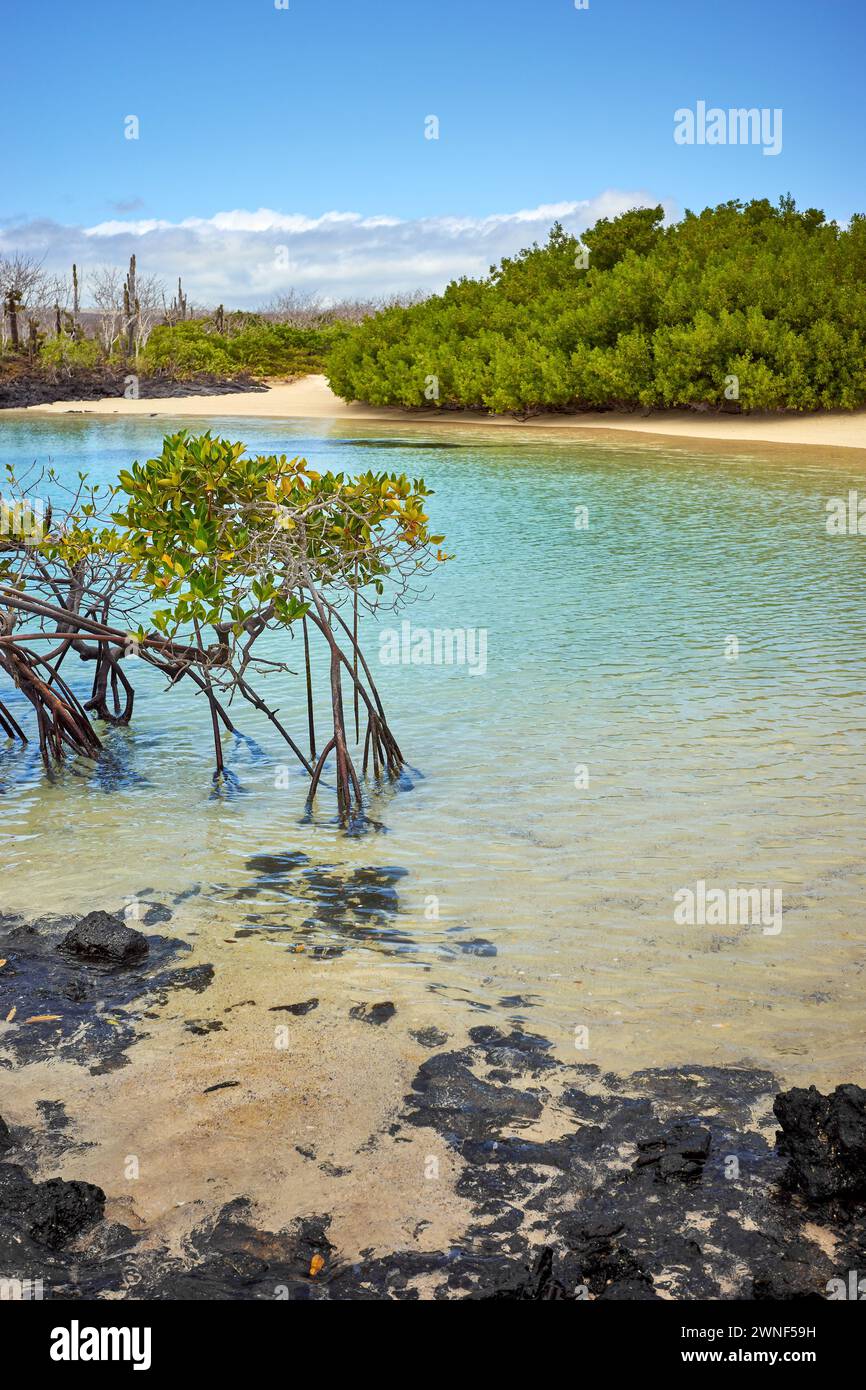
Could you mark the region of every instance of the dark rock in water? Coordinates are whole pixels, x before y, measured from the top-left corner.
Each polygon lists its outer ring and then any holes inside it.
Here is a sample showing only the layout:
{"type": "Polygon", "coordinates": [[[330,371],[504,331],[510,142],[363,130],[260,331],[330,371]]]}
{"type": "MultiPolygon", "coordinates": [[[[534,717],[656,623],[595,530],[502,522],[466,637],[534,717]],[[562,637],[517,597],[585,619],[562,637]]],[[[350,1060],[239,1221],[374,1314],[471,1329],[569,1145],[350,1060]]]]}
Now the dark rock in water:
{"type": "Polygon", "coordinates": [[[695,1126],[675,1124],[669,1131],[638,1142],[639,1155],[634,1166],[639,1167],[655,1165],[656,1176],[662,1181],[672,1177],[682,1178],[694,1177],[700,1174],[708,1156],[711,1144],[711,1135],[709,1130],[695,1126]]]}
{"type": "Polygon", "coordinates": [[[480,1026],[470,1031],[472,1046],[432,1057],[419,1068],[402,1124],[428,1125],[459,1152],[464,1165],[455,1183],[456,1194],[470,1204],[475,1220],[461,1236],[459,1255],[437,1269],[439,1297],[626,1300],[820,1297],[839,1268],[858,1268],[859,1249],[866,1248],[866,1206],[837,1207],[824,1224],[840,1245],[832,1261],[815,1242],[808,1212],[778,1189],[784,1165],[755,1124],[755,1114],[769,1113],[778,1087],[770,1074],[754,1070],[698,1067],[647,1070],[628,1076],[602,1075],[597,1067],[557,1062],[544,1039],[480,1026]],[[543,1115],[556,1124],[554,1139],[523,1139],[513,1131],[543,1115]],[[507,1055],[521,1066],[513,1083],[499,1084],[502,1069],[476,1074],[507,1055]],[[539,1237],[550,1252],[550,1262],[535,1268],[539,1237]]]}
{"type": "Polygon", "coordinates": [[[294,920],[289,925],[282,910],[271,908],[249,915],[247,922],[259,929],[291,932],[294,937],[301,937],[309,953],[316,959],[333,959],[343,954],[353,943],[374,944],[378,950],[397,955],[417,951],[418,943],[400,918],[397,886],[407,871],[399,866],[364,865],[350,871],[338,866],[311,863],[307,854],[292,851],[276,854],[260,854],[248,859],[245,866],[255,874],[253,881],[238,889],[234,895],[239,900],[266,898],[272,900],[283,895],[309,905],[310,914],[298,927],[294,920]]]}
{"type": "Polygon", "coordinates": [[[148,955],[148,941],[143,934],[126,926],[122,919],[102,911],[95,911],[82,918],[61,942],[61,949],[89,960],[107,963],[130,964],[148,955]]]}
{"type": "Polygon", "coordinates": [[[371,1005],[367,1004],[355,1006],[349,1010],[350,1017],[375,1025],[382,1025],[388,1022],[396,1013],[396,1007],[392,1002],[386,1001],[371,1005]]]}
{"type": "Polygon", "coordinates": [[[147,910],[142,918],[143,925],[148,926],[153,926],[170,922],[173,917],[173,913],[165,905],[158,904],[148,905],[147,910]]]}
{"type": "Polygon", "coordinates": [[[295,1016],[303,1016],[317,1008],[320,1002],[316,997],[312,999],[294,1004],[281,1006],[274,1006],[269,1009],[270,1012],[286,1012],[295,1016]]]}
{"type": "Polygon", "coordinates": [[[489,1139],[481,1141],[465,1140],[461,1147],[461,1156],[468,1162],[474,1164],[516,1164],[555,1168],[568,1172],[571,1167],[572,1152],[567,1144],[555,1141],[531,1142],[509,1136],[501,1139],[489,1139]]]}
{"type": "MultiPolygon", "coordinates": [[[[864,1267],[866,1201],[858,1200],[864,1171],[864,1090],[845,1085],[826,1098],[813,1089],[782,1094],[772,1075],[752,1069],[688,1066],[614,1075],[591,1065],[556,1059],[551,1043],[540,1035],[482,1025],[471,1030],[467,1047],[424,1057],[400,1112],[391,1110],[367,1143],[380,1146],[407,1142],[411,1127],[427,1127],[436,1150],[448,1145],[458,1161],[453,1190],[470,1214],[445,1249],[426,1248],[425,1222],[418,1222],[410,1249],[353,1254],[347,1263],[329,1241],[329,1216],[299,1214],[279,1232],[256,1229],[248,1202],[236,1201],[203,1216],[179,1254],[104,1221],[102,1192],[87,1183],[35,1182],[18,1165],[0,1161],[0,1272],[46,1279],[47,1296],[59,1298],[373,1300],[617,1301],[726,1299],[795,1300],[825,1298],[830,1283],[864,1267]],[[786,1162],[802,1190],[832,1196],[820,1212],[781,1187],[786,1162]],[[778,1153],[762,1131],[774,1099],[783,1130],[778,1153]]],[[[0,989],[12,989],[21,1013],[63,1012],[62,1036],[47,1042],[32,1029],[5,1029],[3,1046],[16,1061],[60,1055],[79,1062],[139,1036],[136,1000],[147,1006],[172,984],[210,981],[211,966],[168,970],[182,944],[152,936],[149,959],[136,971],[90,962],[56,949],[70,922],[0,925],[0,989]],[[129,1034],[105,1023],[104,1013],[117,1009],[129,1034]],[[69,1003],[68,988],[80,986],[83,1003],[69,1003]],[[102,1020],[107,1040],[92,1030],[102,1020]]],[[[41,1127],[31,1135],[16,1126],[16,1159],[52,1163],[75,1142],[54,1102],[44,1102],[41,1127]]],[[[353,1018],[383,1024],[397,1011],[386,1003],[356,1005],[353,1018]]],[[[316,1145],[297,1150],[337,1182],[346,1170],[320,1156],[316,1145]]],[[[448,1040],[439,1029],[423,1028],[411,1034],[424,1046],[439,1047],[448,1040]]],[[[316,1004],[309,1000],[274,1009],[302,1016],[316,1004]]],[[[229,1078],[207,1087],[207,1094],[246,1084],[229,1078]]],[[[202,1019],[187,1021],[196,1032],[214,1025],[202,1019]]]]}
{"type": "MultiPolygon", "coordinates": [[[[135,1024],[157,1004],[166,1003],[172,990],[183,988],[205,990],[214,976],[211,964],[166,969],[192,950],[186,943],[166,937],[143,938],[149,952],[130,970],[128,961],[85,956],[73,949],[60,949],[80,927],[67,918],[44,918],[30,923],[8,916],[0,919],[0,957],[7,962],[0,973],[0,1018],[5,1018],[13,1004],[19,1021],[37,1015],[59,1015],[57,1022],[36,1027],[17,1027],[5,1030],[1,1049],[19,1065],[51,1059],[87,1065],[95,1075],[125,1064],[127,1047],[141,1034],[135,1024]]],[[[112,928],[126,929],[118,919],[107,917],[112,928]]]]}
{"type": "Polygon", "coordinates": [[[469,1035],[472,1041],[484,1049],[484,1059],[488,1066],[507,1069],[517,1074],[524,1072],[536,1074],[558,1066],[555,1060],[547,1055],[550,1045],[549,1041],[540,1036],[516,1030],[506,1034],[488,1024],[471,1029],[469,1035]]]}
{"type": "Polygon", "coordinates": [[[183,967],[167,972],[162,976],[158,977],[155,983],[163,992],[174,989],[188,989],[196,993],[200,993],[207,989],[213,981],[214,975],[214,967],[207,962],[196,966],[183,967]]]}
{"type": "Polygon", "coordinates": [[[92,1183],[54,1179],[44,1182],[35,1181],[21,1165],[0,1161],[0,1271],[5,1279],[31,1285],[31,1291],[20,1293],[22,1298],[55,1299],[89,1299],[125,1291],[128,1271],[128,1252],[138,1239],[125,1226],[104,1223],[105,1193],[92,1183]]]}
{"type": "Polygon", "coordinates": [[[866,1090],[854,1084],[837,1086],[831,1096],[824,1096],[814,1087],[793,1089],[776,1096],[773,1110],[783,1129],[777,1133],[777,1151],[789,1159],[785,1181],[804,1192],[809,1199],[815,1201],[866,1194],[866,1090]]]}
{"type": "Polygon", "coordinates": [[[409,1122],[417,1126],[429,1126],[462,1139],[488,1139],[492,1127],[524,1124],[540,1116],[542,1108],[540,1101],[535,1097],[509,1087],[493,1085],[476,1077],[456,1054],[443,1054],[424,1061],[412,1085],[418,1095],[409,1098],[416,1108],[408,1117],[409,1122]]]}
{"type": "Polygon", "coordinates": [[[490,1291],[481,1291],[476,1297],[481,1300],[488,1301],[510,1300],[517,1301],[563,1301],[567,1296],[565,1289],[553,1276],[553,1251],[548,1247],[544,1247],[531,1270],[527,1270],[524,1277],[518,1276],[510,1282],[506,1282],[490,1291]]]}
{"type": "Polygon", "coordinates": [[[552,1043],[540,1035],[514,1030],[507,1035],[491,1025],[480,1025],[471,1029],[468,1036],[475,1045],[491,1048],[507,1047],[521,1052],[528,1056],[542,1055],[551,1049],[552,1043]]]}
{"type": "Polygon", "coordinates": [[[106,1194],[99,1188],[87,1182],[53,1179],[36,1184],[18,1164],[1,1163],[0,1168],[0,1212],[5,1229],[23,1231],[37,1244],[60,1250],[71,1240],[103,1219],[106,1194]]]}
{"type": "Polygon", "coordinates": [[[106,1194],[98,1187],[88,1182],[51,1179],[35,1186],[37,1197],[30,1234],[35,1241],[53,1248],[62,1248],[73,1238],[103,1220],[106,1194]]]}
{"type": "Polygon", "coordinates": [[[448,1041],[448,1034],[434,1026],[431,1026],[423,1029],[410,1030],[410,1034],[420,1045],[430,1048],[442,1046],[448,1041]]]}
{"type": "Polygon", "coordinates": [[[460,948],[463,954],[484,957],[495,957],[497,954],[497,947],[491,942],[482,938],[476,938],[460,942],[460,948]]]}
{"type": "Polygon", "coordinates": [[[7,1151],[12,1147],[14,1142],[10,1131],[2,1116],[0,1116],[0,1153],[7,1151]]]}
{"type": "MultiPolygon", "coordinates": [[[[430,1126],[462,1159],[455,1193],[469,1204],[471,1216],[453,1244],[442,1250],[424,1248],[424,1221],[413,1232],[415,1247],[376,1254],[369,1248],[347,1263],[329,1241],[329,1216],[299,1214],[281,1231],[258,1230],[242,1198],[207,1216],[191,1231],[180,1256],[98,1221],[100,1204],[87,1201],[86,1185],[40,1185],[47,1214],[41,1218],[34,1184],[14,1165],[0,1163],[0,1266],[67,1280],[72,1259],[35,1242],[66,1241],[82,1210],[97,1218],[91,1234],[75,1242],[74,1288],[50,1296],[152,1299],[329,1301],[360,1300],[630,1301],[742,1298],[783,1301],[824,1298],[831,1281],[861,1267],[866,1241],[866,1204],[839,1200],[823,1209],[823,1227],[837,1244],[831,1259],[815,1241],[816,1213],[779,1187],[785,1161],[770,1147],[752,1115],[770,1113],[774,1092],[759,1072],[693,1066],[613,1078],[585,1065],[561,1063],[543,1073],[544,1089],[522,1090],[474,1074],[502,1036],[483,1028],[470,1048],[431,1056],[420,1066],[405,1111],[375,1138],[381,1144],[409,1124],[430,1126]],[[543,1116],[553,1138],[523,1139],[513,1130],[543,1116]],[[597,1103],[590,1107],[576,1105],[580,1087],[597,1103]],[[10,1224],[17,1242],[11,1263],[6,1231],[10,1224]],[[678,1181],[694,1165],[696,1182],[678,1181]],[[751,1112],[745,1127],[736,1117],[751,1112]]],[[[336,1179],[345,1171],[299,1146],[298,1151],[336,1179]]],[[[546,1056],[536,1040],[526,1054],[546,1056]]]]}
{"type": "Polygon", "coordinates": [[[70,1123],[65,1105],[62,1101],[42,1099],[37,1102],[37,1107],[46,1130],[51,1131],[61,1131],[67,1129],[70,1123]]]}
{"type": "Polygon", "coordinates": [[[193,1263],[187,1268],[161,1257],[149,1271],[146,1258],[142,1256],[142,1281],[135,1290],[136,1298],[181,1300],[260,1299],[286,1298],[296,1302],[340,1297],[333,1284],[328,1289],[328,1282],[340,1272],[332,1269],[334,1252],[327,1235],[329,1215],[297,1218],[288,1229],[276,1235],[256,1229],[249,1220],[249,1203],[238,1198],[192,1233],[189,1250],[193,1263]]]}

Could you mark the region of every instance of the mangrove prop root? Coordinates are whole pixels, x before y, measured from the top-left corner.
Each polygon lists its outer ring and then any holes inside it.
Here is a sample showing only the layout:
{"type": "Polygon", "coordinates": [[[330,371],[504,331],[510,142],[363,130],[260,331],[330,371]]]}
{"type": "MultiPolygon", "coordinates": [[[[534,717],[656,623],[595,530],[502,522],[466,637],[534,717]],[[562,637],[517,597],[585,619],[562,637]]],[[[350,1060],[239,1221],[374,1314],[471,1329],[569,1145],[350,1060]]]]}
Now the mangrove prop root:
{"type": "MultiPolygon", "coordinates": [[[[237,694],[267,718],[293,752],[310,778],[309,800],[315,795],[329,756],[334,753],[338,814],[343,823],[364,806],[361,779],[351,754],[344,705],[344,671],[351,682],[355,743],[361,751],[361,708],[367,713],[361,774],[366,777],[370,763],[377,782],[384,773],[396,778],[404,765],[403,754],[387,722],[382,701],[359,641],[359,596],[356,571],[348,622],[316,586],[305,566],[300,594],[313,599],[302,618],[308,757],[279,718],[246,679],[251,644],[268,626],[274,614],[265,607],[246,624],[244,648],[234,648],[217,626],[218,646],[207,646],[197,622],[194,646],[151,632],[136,639],[135,653],[176,685],[186,676],[208,701],[216,767],[215,780],[226,773],[221,737],[223,729],[235,733],[235,726],[219,697],[226,691],[229,705],[237,694]],[[330,735],[320,753],[316,741],[312,630],[320,632],[329,652],[330,735]]],[[[124,668],[130,652],[130,633],[111,623],[110,601],[87,606],[77,581],[69,586],[67,607],[62,589],[52,585],[55,603],[0,583],[0,667],[34,707],[41,755],[47,767],[70,751],[94,758],[103,749],[90,717],[114,726],[130,724],[136,694],[124,668]],[[94,664],[89,698],[81,704],[59,671],[71,652],[94,664]],[[14,626],[28,617],[39,630],[26,635],[15,635],[14,626]],[[46,643],[49,650],[40,657],[28,644],[46,643]]],[[[27,738],[6,705],[0,704],[0,736],[27,738]]]]}
{"type": "Polygon", "coordinates": [[[119,666],[119,653],[115,655],[105,648],[101,648],[97,657],[91,696],[84,706],[84,710],[92,712],[101,720],[114,726],[127,726],[131,719],[134,701],[134,690],[119,666]],[[122,685],[125,698],[122,705],[120,695],[122,685]],[[111,692],[111,709],[108,703],[109,687],[111,692]]]}
{"type": "Polygon", "coordinates": [[[308,723],[310,747],[310,760],[316,760],[315,728],[309,636],[306,614],[303,619],[303,632],[305,656],[306,693],[307,701],[308,723]]]}
{"type": "Polygon", "coordinates": [[[57,680],[55,688],[42,679],[36,669],[40,660],[21,646],[0,647],[0,664],[33,706],[36,712],[40,751],[46,768],[50,766],[51,759],[62,761],[65,748],[88,757],[97,757],[103,748],[84,710],[64,682],[57,680]]]}
{"type": "Polygon", "coordinates": [[[27,737],[21,729],[8,707],[0,701],[0,726],[9,738],[17,737],[23,743],[28,743],[27,737]]]}
{"type": "Polygon", "coordinates": [[[241,679],[239,683],[239,688],[244,698],[269,719],[290,747],[309,775],[313,777],[313,767],[277,717],[277,712],[270,709],[245,680],[241,679]]]}
{"type": "Polygon", "coordinates": [[[359,702],[358,679],[358,651],[359,647],[358,636],[358,564],[356,560],[355,565],[355,587],[353,597],[353,631],[352,635],[353,651],[353,676],[354,686],[353,691],[354,703],[355,743],[359,743],[359,702]]]}
{"type": "Polygon", "coordinates": [[[335,746],[335,740],[332,738],[323,750],[317,763],[309,791],[307,800],[311,801],[315,793],[325,765],[328,756],[335,746]]]}

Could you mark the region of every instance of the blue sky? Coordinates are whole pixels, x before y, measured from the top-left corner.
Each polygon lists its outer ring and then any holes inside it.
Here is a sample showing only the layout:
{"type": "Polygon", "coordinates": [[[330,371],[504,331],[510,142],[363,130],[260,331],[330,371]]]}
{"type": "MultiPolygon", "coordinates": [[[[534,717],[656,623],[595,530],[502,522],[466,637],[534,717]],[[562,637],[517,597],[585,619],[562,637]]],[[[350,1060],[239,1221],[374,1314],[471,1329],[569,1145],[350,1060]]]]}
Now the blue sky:
{"type": "Polygon", "coordinates": [[[439,248],[442,237],[454,254],[418,260],[419,283],[431,283],[461,261],[455,219],[467,220],[467,268],[474,272],[486,252],[521,244],[521,223],[478,237],[485,218],[554,205],[587,204],[590,216],[608,190],[662,202],[673,212],[735,197],[770,196],[790,190],[802,205],[816,204],[840,219],[866,207],[862,68],[866,34],[865,0],[590,0],[589,10],[576,11],[573,0],[290,0],[286,11],[269,0],[149,0],[146,4],[45,1],[8,10],[3,47],[18,58],[17,102],[0,111],[0,235],[7,250],[13,239],[38,248],[40,231],[49,261],[82,230],[127,221],[131,231],[102,231],[97,252],[125,254],[130,237],[149,240],[161,273],[174,257],[207,293],[256,294],[269,276],[255,273],[222,284],[214,255],[251,254],[224,229],[178,228],[176,224],[238,210],[301,214],[310,227],[234,228],[237,239],[282,234],[301,284],[314,288],[336,254],[344,287],[379,285],[393,257],[397,289],[412,275],[411,246],[439,248]],[[702,100],[712,105],[782,108],[783,152],[772,158],[753,146],[679,147],[673,140],[673,112],[702,100]],[[394,234],[346,223],[343,238],[322,242],[315,222],[331,210],[400,222],[394,234]],[[124,116],[139,117],[140,139],[124,139],[124,116]],[[440,139],[424,140],[424,120],[439,117],[440,139]]]}

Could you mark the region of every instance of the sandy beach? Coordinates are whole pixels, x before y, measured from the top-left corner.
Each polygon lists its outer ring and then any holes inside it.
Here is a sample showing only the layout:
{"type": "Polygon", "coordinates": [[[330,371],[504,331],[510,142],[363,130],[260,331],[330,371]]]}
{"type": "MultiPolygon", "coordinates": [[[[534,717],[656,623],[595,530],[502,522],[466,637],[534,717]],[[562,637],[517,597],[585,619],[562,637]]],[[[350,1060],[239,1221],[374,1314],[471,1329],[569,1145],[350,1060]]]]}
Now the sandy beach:
{"type": "Polygon", "coordinates": [[[488,428],[547,429],[575,432],[600,430],[737,443],[755,443],[866,450],[866,411],[821,413],[816,415],[773,415],[725,416],[682,411],[652,412],[644,416],[626,412],[585,413],[575,417],[548,413],[525,420],[468,411],[415,411],[345,402],[333,394],[324,375],[313,375],[296,381],[271,383],[267,392],[146,399],[105,398],[97,401],[66,401],[30,407],[27,413],[46,414],[79,413],[97,415],[130,414],[159,418],[180,416],[294,419],[325,419],[350,422],[381,421],[396,424],[475,425],[488,428]]]}

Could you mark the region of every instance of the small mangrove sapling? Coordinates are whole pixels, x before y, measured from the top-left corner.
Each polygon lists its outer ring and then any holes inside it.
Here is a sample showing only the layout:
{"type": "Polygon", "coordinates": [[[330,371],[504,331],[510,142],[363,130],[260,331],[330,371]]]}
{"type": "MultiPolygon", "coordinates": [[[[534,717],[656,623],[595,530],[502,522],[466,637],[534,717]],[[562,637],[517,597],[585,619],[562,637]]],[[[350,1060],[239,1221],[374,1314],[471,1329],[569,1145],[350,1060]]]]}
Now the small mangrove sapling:
{"type": "MultiPolygon", "coordinates": [[[[166,438],[160,456],[121,472],[117,484],[99,489],[81,474],[61,516],[49,508],[38,536],[0,535],[0,667],[29,700],[36,712],[40,750],[47,767],[68,752],[97,757],[101,744],[90,718],[123,725],[133,717],[134,689],[125,662],[132,653],[164,673],[173,687],[185,680],[204,696],[210,707],[217,778],[225,775],[220,731],[235,729],[229,709],[238,696],[267,717],[309,776],[311,799],[333,752],[340,820],[346,821],[362,807],[361,780],[372,758],[374,776],[396,777],[405,763],[359,640],[359,614],[404,603],[417,581],[447,557],[440,548],[443,537],[431,534],[425,507],[429,492],[422,481],[391,473],[318,473],[303,458],[249,457],[242,443],[183,432],[166,438]],[[301,632],[309,746],[308,755],[256,688],[261,678],[293,673],[283,645],[301,632]],[[330,732],[317,752],[311,634],[318,633],[326,649],[330,732]],[[90,698],[80,702],[60,672],[70,651],[95,665],[90,698]],[[365,722],[361,775],[350,750],[343,701],[344,681],[352,691],[356,745],[365,722]]],[[[19,496],[38,496],[43,476],[20,480],[9,472],[9,483],[19,496]]],[[[26,737],[9,707],[0,703],[0,728],[9,737],[26,737]]],[[[57,492],[61,482],[53,472],[47,482],[57,492]]]]}

